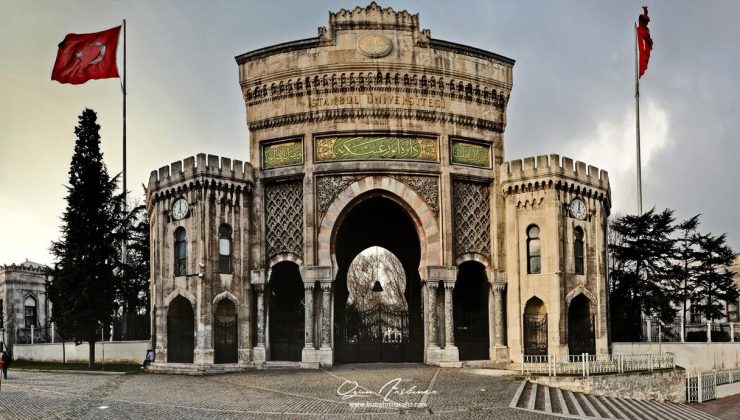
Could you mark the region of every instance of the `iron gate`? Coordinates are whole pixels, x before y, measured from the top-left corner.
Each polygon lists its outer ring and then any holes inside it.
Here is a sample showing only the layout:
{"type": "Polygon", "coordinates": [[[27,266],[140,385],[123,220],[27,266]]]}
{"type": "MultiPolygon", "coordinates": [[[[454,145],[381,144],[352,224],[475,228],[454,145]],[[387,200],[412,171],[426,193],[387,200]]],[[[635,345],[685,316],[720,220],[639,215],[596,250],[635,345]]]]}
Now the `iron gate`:
{"type": "Polygon", "coordinates": [[[167,321],[167,362],[172,363],[193,363],[194,335],[194,316],[191,304],[182,297],[177,297],[169,305],[167,321]]]}
{"type": "Polygon", "coordinates": [[[221,315],[215,317],[214,340],[214,363],[238,363],[237,325],[237,315],[221,315]]]}
{"type": "Polygon", "coordinates": [[[454,318],[454,336],[455,344],[459,350],[459,356],[460,360],[480,360],[489,359],[488,319],[487,318],[488,314],[479,310],[473,311],[466,311],[461,308],[455,311],[454,318]]]}
{"type": "Polygon", "coordinates": [[[581,354],[583,353],[595,354],[595,341],[594,316],[588,315],[589,316],[573,317],[569,317],[568,334],[568,338],[569,354],[581,354]]]}
{"type": "Polygon", "coordinates": [[[304,331],[305,333],[305,316],[302,303],[294,312],[284,312],[277,310],[271,313],[270,326],[270,351],[272,360],[291,361],[301,361],[301,355],[305,342],[304,331]]]}
{"type": "Polygon", "coordinates": [[[347,306],[344,313],[344,322],[335,324],[335,349],[337,362],[399,362],[416,361],[413,353],[414,347],[411,342],[411,336],[408,310],[394,310],[379,304],[374,308],[362,311],[351,306],[347,306]]]}
{"type": "Polygon", "coordinates": [[[542,315],[524,314],[524,355],[547,355],[548,346],[547,315],[542,315]]]}

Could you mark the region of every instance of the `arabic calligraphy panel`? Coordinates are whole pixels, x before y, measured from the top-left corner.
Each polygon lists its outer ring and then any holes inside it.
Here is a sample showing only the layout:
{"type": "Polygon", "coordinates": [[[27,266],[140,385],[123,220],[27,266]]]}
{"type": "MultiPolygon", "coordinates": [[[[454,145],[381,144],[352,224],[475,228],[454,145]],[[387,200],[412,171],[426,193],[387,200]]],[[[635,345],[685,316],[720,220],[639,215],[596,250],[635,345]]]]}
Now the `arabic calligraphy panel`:
{"type": "Polygon", "coordinates": [[[326,137],[316,139],[316,161],[352,160],[385,159],[402,160],[416,160],[438,162],[438,144],[436,139],[416,137],[372,136],[365,136],[341,137],[326,137]]]}
{"type": "Polygon", "coordinates": [[[293,140],[284,142],[268,144],[262,146],[263,158],[263,169],[268,169],[299,164],[303,163],[303,145],[302,140],[293,140]]]}
{"type": "Polygon", "coordinates": [[[491,168],[490,157],[490,146],[475,143],[453,140],[451,143],[451,162],[454,164],[459,164],[475,166],[487,168],[491,168]]]}

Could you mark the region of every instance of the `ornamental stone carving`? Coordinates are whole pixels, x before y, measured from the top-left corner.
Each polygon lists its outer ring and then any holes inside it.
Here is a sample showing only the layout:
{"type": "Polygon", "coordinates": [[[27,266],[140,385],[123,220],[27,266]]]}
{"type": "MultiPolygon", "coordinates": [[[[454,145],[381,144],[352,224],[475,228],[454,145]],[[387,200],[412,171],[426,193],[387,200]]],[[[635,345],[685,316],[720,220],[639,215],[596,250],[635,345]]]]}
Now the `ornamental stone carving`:
{"type": "Polygon", "coordinates": [[[316,178],[316,192],[320,217],[324,214],[338,194],[354,182],[358,180],[358,178],[354,176],[325,176],[316,178]]]}
{"type": "Polygon", "coordinates": [[[489,188],[487,184],[465,181],[453,181],[454,218],[455,234],[455,254],[475,253],[490,256],[490,212],[489,188]]]}
{"type": "Polygon", "coordinates": [[[291,181],[265,185],[266,246],[268,258],[283,253],[291,253],[302,258],[304,242],[303,231],[303,193],[301,180],[291,181]]]}
{"type": "Polygon", "coordinates": [[[439,189],[437,177],[404,176],[398,176],[397,179],[408,186],[421,197],[430,209],[437,216],[439,212],[439,189]]]}

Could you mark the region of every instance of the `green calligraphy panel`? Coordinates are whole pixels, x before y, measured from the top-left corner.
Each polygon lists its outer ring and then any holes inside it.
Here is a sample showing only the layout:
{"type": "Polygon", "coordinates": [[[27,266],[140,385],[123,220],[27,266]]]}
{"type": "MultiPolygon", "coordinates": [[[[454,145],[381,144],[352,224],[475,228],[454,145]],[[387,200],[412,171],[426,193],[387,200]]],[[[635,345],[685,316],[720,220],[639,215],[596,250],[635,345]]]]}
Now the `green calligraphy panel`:
{"type": "Polygon", "coordinates": [[[317,138],[316,143],[316,161],[352,160],[383,159],[404,160],[416,160],[438,162],[438,145],[436,139],[411,137],[374,136],[358,136],[354,137],[333,137],[317,138]]]}
{"type": "Polygon", "coordinates": [[[303,163],[303,147],[302,140],[296,140],[292,141],[262,145],[263,155],[263,168],[268,169],[299,164],[303,163]]]}
{"type": "Polygon", "coordinates": [[[490,158],[490,146],[460,141],[455,141],[453,140],[451,144],[451,162],[454,164],[461,164],[489,168],[491,167],[490,158]]]}

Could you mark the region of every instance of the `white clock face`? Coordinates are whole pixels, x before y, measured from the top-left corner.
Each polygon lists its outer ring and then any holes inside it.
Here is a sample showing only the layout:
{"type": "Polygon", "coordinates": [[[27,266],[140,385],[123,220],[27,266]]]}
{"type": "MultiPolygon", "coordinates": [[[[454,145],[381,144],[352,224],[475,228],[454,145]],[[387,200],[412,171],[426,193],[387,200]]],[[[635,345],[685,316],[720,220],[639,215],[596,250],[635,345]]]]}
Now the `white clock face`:
{"type": "Polygon", "coordinates": [[[582,220],[586,220],[587,212],[585,204],[580,198],[576,198],[571,201],[569,208],[571,215],[576,218],[582,220]]]}
{"type": "Polygon", "coordinates": [[[172,215],[174,219],[178,220],[182,219],[187,216],[188,210],[188,203],[184,198],[180,198],[174,202],[172,209],[172,215]]]}

